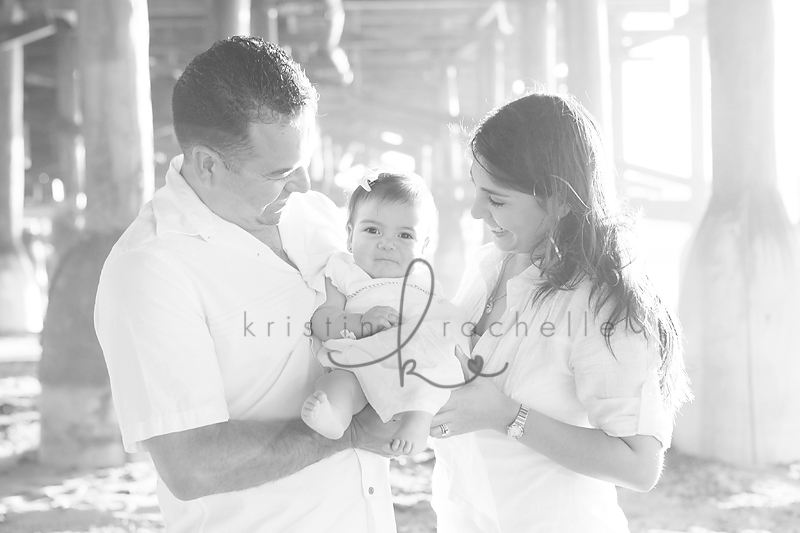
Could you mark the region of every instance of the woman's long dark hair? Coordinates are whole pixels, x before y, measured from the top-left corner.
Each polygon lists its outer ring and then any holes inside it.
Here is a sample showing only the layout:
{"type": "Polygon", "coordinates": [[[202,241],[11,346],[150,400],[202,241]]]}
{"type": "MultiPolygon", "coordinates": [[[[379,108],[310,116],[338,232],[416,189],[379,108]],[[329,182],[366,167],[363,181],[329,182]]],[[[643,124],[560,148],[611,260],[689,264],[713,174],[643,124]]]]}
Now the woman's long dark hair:
{"type": "MultiPolygon", "coordinates": [[[[472,135],[470,147],[475,163],[484,167],[498,185],[536,196],[549,215],[550,229],[534,250],[532,260],[542,268],[544,282],[534,295],[533,304],[542,301],[560,290],[571,290],[586,278],[591,282],[590,304],[596,317],[605,305],[611,306],[608,321],[644,334],[658,343],[662,360],[659,371],[661,391],[668,408],[674,413],[691,396],[683,363],[681,335],[678,323],[663,303],[635,257],[632,239],[632,217],[624,211],[614,186],[615,172],[606,155],[598,128],[590,114],[572,97],[556,94],[537,93],[528,95],[498,108],[485,117],[472,135]]],[[[611,335],[605,337],[609,350],[611,335]]]]}

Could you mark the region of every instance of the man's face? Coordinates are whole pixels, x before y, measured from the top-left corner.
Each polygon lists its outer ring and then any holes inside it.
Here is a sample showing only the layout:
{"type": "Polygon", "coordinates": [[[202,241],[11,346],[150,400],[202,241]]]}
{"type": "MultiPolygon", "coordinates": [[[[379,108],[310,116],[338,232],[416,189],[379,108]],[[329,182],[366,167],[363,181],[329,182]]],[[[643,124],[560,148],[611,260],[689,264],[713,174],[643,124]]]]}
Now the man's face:
{"type": "Polygon", "coordinates": [[[255,230],[265,225],[276,225],[280,220],[281,211],[291,193],[296,192],[305,193],[310,189],[310,183],[307,168],[310,160],[312,149],[313,115],[309,112],[288,123],[277,123],[273,124],[255,123],[250,126],[251,153],[228,163],[228,168],[221,168],[214,176],[211,187],[216,205],[215,211],[219,216],[248,230],[255,230]]]}

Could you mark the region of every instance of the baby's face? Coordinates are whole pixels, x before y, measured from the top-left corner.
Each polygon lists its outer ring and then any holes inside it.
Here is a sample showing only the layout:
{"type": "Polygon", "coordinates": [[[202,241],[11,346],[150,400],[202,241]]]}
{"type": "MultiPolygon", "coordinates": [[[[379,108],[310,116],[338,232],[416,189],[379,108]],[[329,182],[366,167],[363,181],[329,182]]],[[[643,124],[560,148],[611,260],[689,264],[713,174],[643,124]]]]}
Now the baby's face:
{"type": "Polygon", "coordinates": [[[428,224],[421,215],[419,208],[410,203],[380,202],[376,200],[366,200],[356,209],[353,226],[348,226],[348,239],[354,258],[354,262],[373,278],[400,278],[404,276],[409,265],[414,258],[421,257],[428,240],[427,229],[428,224]]]}

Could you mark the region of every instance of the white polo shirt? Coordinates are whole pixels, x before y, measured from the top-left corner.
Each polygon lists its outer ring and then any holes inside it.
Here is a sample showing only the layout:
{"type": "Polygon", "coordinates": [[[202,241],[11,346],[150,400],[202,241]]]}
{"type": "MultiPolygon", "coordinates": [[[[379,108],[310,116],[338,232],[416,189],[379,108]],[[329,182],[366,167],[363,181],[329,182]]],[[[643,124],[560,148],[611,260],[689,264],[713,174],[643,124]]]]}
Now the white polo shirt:
{"type": "MultiPolygon", "coordinates": [[[[318,276],[334,249],[323,249],[321,243],[345,243],[341,213],[329,199],[315,192],[291,195],[278,228],[286,251],[300,272],[279,259],[266,245],[241,228],[222,219],[205,206],[179,173],[184,156],[173,158],[163,188],[158,191],[114,247],[103,268],[95,306],[95,328],[107,362],[114,402],[125,447],[130,452],[144,450],[140,442],[151,437],[234,420],[297,420],[304,402],[322,371],[309,350],[311,313],[325,300],[322,276],[318,276]],[[330,232],[330,238],[319,238],[319,232],[330,232]]],[[[286,478],[246,490],[214,495],[183,503],[174,497],[159,477],[158,496],[169,533],[194,532],[395,532],[387,459],[359,450],[348,450],[322,460],[286,478]]]]}

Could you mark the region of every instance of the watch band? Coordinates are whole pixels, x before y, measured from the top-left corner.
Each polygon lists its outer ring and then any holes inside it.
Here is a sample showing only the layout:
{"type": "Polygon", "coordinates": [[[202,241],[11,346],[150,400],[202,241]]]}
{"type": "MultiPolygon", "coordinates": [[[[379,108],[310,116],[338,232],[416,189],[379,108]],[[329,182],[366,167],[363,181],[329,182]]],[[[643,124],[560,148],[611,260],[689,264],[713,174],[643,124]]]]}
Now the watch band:
{"type": "Polygon", "coordinates": [[[511,425],[507,426],[507,435],[512,438],[517,439],[521,438],[524,433],[524,428],[527,418],[529,410],[524,404],[521,404],[519,410],[515,419],[511,425]]]}

